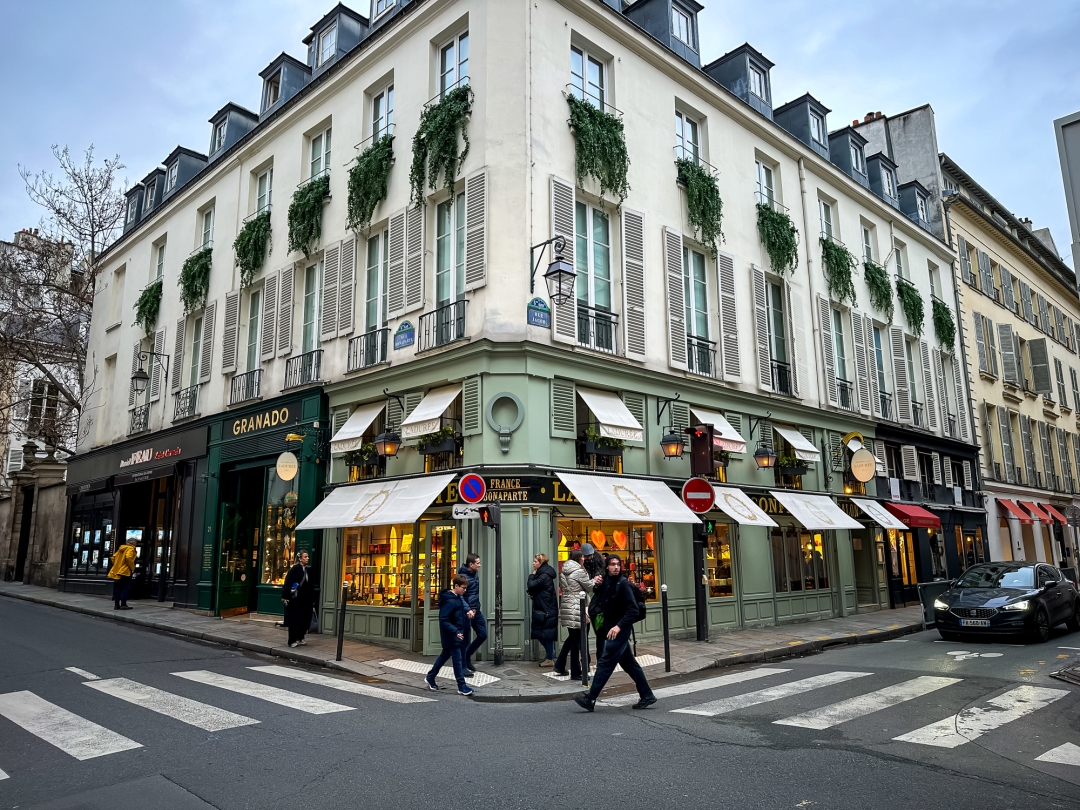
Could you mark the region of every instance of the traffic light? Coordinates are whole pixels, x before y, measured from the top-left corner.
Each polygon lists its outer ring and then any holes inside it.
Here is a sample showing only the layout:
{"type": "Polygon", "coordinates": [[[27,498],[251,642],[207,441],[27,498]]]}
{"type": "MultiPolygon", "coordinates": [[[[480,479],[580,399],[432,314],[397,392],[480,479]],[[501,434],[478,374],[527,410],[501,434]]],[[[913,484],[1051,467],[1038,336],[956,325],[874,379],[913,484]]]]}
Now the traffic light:
{"type": "Polygon", "coordinates": [[[712,519],[702,519],[702,531],[707,536],[715,534],[716,521],[712,519]]]}
{"type": "Polygon", "coordinates": [[[688,428],[686,432],[690,435],[690,453],[691,475],[712,477],[715,473],[714,450],[714,429],[712,425],[703,424],[688,428]]]}
{"type": "Polygon", "coordinates": [[[500,524],[500,507],[498,503],[485,504],[478,508],[478,514],[483,525],[494,528],[500,524]]]}

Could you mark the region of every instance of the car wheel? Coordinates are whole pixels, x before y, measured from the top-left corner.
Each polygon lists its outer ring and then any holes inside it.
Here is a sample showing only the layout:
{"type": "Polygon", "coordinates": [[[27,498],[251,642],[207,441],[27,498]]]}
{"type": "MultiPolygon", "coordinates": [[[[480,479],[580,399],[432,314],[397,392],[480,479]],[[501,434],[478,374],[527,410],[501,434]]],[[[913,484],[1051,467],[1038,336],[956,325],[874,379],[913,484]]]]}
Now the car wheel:
{"type": "Polygon", "coordinates": [[[1044,643],[1049,640],[1050,634],[1050,621],[1045,609],[1040,607],[1036,615],[1035,622],[1035,626],[1032,635],[1033,640],[1037,643],[1044,643]]]}
{"type": "Polygon", "coordinates": [[[939,634],[943,640],[948,641],[959,641],[960,639],[959,634],[952,632],[943,630],[939,630],[939,634]]]}
{"type": "Polygon", "coordinates": [[[1075,602],[1072,616],[1066,623],[1068,630],[1075,632],[1080,631],[1080,597],[1075,602]]]}

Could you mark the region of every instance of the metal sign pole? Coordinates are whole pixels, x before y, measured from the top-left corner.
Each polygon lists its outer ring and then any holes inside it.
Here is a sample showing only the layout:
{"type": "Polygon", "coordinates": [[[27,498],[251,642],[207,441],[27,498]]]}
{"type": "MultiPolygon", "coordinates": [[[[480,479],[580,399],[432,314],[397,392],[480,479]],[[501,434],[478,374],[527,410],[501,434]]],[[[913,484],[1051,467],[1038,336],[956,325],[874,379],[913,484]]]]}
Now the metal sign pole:
{"type": "Polygon", "coordinates": [[[501,521],[494,524],[495,540],[495,618],[494,641],[494,666],[503,666],[503,602],[501,521]]]}

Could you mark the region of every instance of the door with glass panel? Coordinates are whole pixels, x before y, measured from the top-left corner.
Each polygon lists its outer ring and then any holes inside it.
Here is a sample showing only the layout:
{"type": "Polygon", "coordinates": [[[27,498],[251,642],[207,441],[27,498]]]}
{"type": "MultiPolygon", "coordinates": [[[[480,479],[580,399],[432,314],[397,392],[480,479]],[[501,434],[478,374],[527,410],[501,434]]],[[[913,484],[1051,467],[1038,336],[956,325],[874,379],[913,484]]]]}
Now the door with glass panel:
{"type": "Polygon", "coordinates": [[[372,234],[367,241],[366,266],[364,282],[363,335],[361,339],[359,355],[352,364],[354,368],[365,368],[385,361],[387,353],[387,333],[386,329],[388,320],[387,300],[388,258],[389,232],[386,230],[372,234]]]}
{"type": "Polygon", "coordinates": [[[601,351],[614,353],[616,344],[616,322],[612,307],[613,296],[611,242],[612,227],[609,216],[602,209],[579,200],[575,205],[575,260],[577,275],[578,344],[601,351]]]}
{"type": "Polygon", "coordinates": [[[773,388],[775,392],[788,395],[792,394],[790,358],[790,348],[788,343],[783,282],[769,281],[766,286],[768,316],[769,338],[771,357],[773,388]]]}
{"type": "Polygon", "coordinates": [[[889,589],[891,607],[897,607],[918,602],[916,559],[915,545],[917,541],[916,532],[889,529],[888,534],[888,545],[887,554],[889,589]]]}
{"type": "Polygon", "coordinates": [[[701,252],[684,245],[683,252],[683,271],[688,370],[692,372],[708,376],[714,376],[715,355],[714,344],[710,341],[708,293],[705,264],[705,255],[701,252]]]}
{"type": "Polygon", "coordinates": [[[423,592],[423,654],[437,654],[441,648],[441,640],[439,628],[439,606],[442,593],[452,587],[452,581],[459,568],[459,535],[455,523],[428,522],[423,525],[424,539],[423,553],[420,561],[423,592]]]}
{"type": "Polygon", "coordinates": [[[433,338],[433,346],[440,346],[464,338],[464,282],[466,206],[464,192],[459,192],[436,207],[436,308],[433,338]]]}

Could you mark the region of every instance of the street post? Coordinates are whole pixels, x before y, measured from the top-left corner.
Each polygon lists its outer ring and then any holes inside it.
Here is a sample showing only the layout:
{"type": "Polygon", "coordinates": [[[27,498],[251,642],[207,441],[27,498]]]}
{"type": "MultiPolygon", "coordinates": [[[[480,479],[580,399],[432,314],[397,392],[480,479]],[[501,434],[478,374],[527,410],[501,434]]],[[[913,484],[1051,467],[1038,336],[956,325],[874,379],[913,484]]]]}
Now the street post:
{"type": "Polygon", "coordinates": [[[346,606],[348,594],[348,582],[343,582],[342,590],[341,607],[338,619],[336,660],[338,663],[342,660],[344,632],[346,613],[346,606]]]}
{"type": "Polygon", "coordinates": [[[580,653],[582,677],[582,686],[586,688],[589,684],[588,633],[589,625],[586,604],[586,593],[582,590],[579,594],[580,645],[580,653]]]}
{"type": "Polygon", "coordinates": [[[668,601],[668,586],[662,583],[661,590],[662,628],[663,628],[665,663],[665,672],[671,672],[669,624],[668,601]]]}

